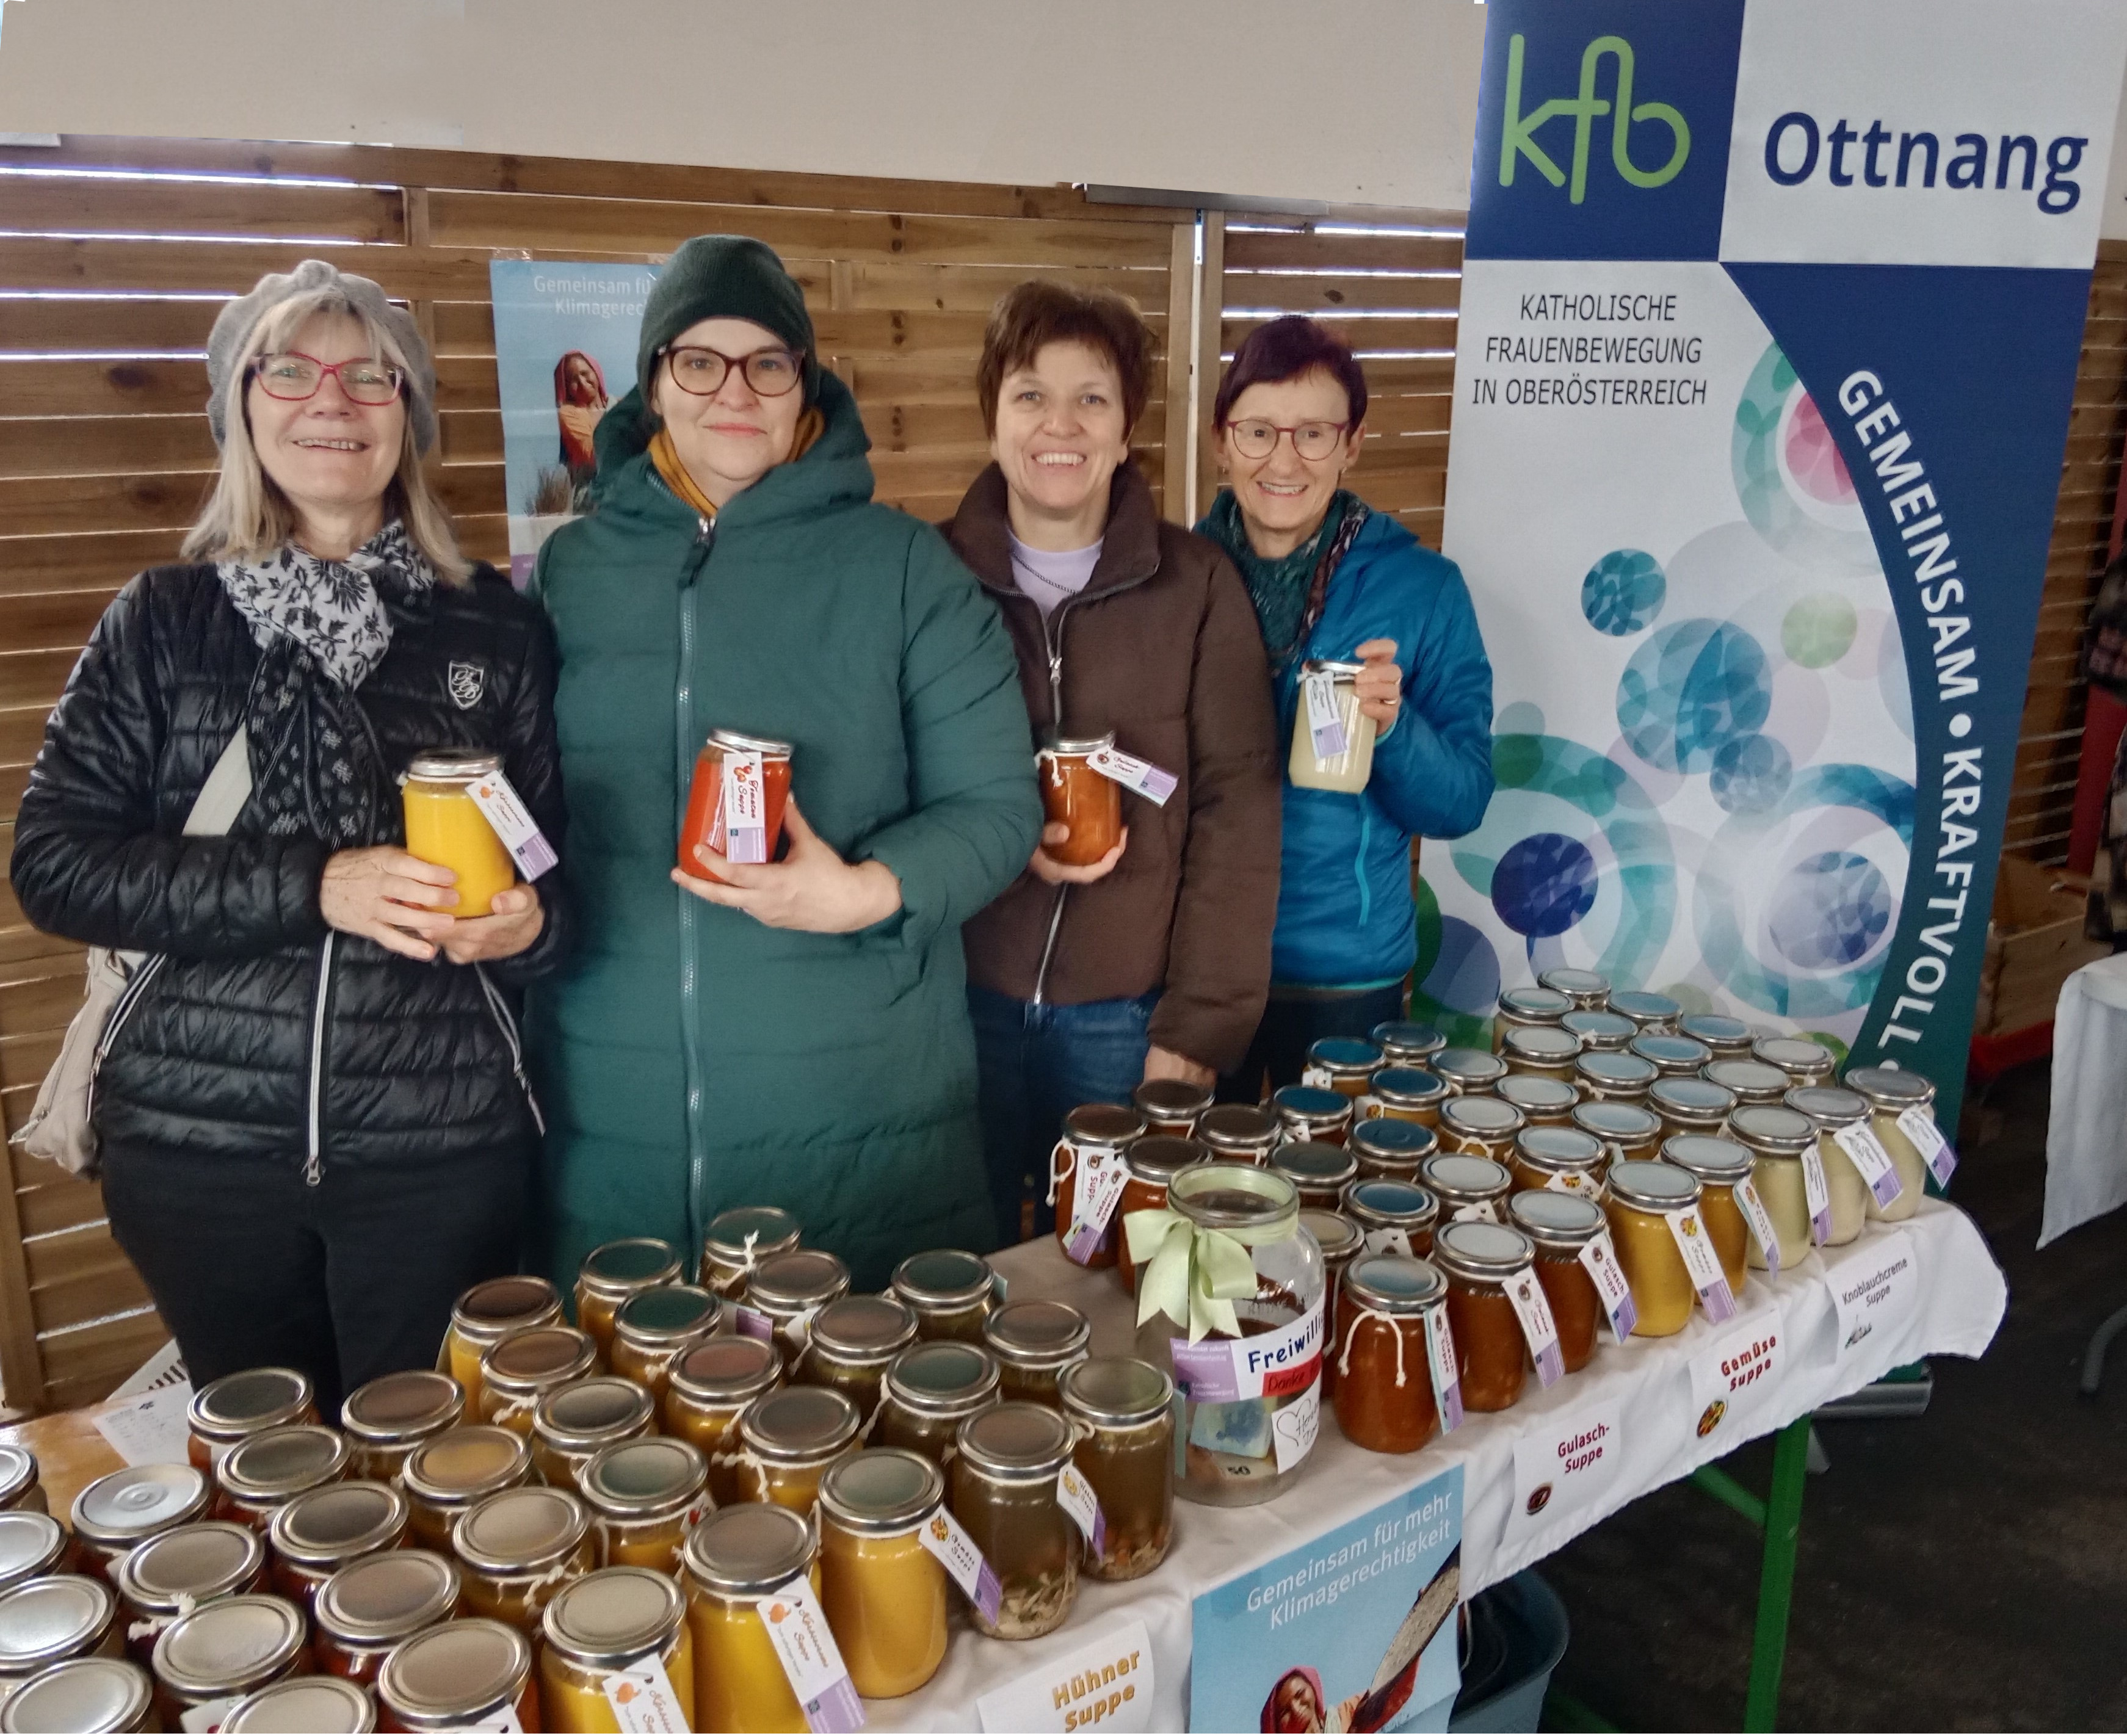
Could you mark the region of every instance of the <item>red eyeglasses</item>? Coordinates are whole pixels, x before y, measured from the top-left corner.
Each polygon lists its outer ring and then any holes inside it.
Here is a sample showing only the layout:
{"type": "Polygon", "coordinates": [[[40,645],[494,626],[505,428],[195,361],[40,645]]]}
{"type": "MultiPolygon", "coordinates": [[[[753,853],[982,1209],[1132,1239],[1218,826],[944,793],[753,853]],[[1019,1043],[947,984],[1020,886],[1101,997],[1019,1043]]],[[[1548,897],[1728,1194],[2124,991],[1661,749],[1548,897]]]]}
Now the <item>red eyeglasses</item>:
{"type": "Polygon", "coordinates": [[[372,407],[388,404],[398,396],[404,381],[400,368],[366,358],[360,358],[329,365],[301,352],[286,352],[260,357],[253,363],[253,374],[267,395],[287,401],[305,401],[317,394],[327,376],[335,376],[343,394],[353,402],[372,407]]]}

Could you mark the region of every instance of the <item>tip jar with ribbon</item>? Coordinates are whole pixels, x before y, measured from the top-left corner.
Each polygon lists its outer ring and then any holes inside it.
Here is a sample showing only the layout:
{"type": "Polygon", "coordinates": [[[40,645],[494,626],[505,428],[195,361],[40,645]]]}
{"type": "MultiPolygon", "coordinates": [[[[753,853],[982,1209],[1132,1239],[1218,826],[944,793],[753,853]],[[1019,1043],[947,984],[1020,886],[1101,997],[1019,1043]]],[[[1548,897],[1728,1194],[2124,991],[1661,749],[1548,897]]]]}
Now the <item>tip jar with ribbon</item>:
{"type": "Polygon", "coordinates": [[[1167,1207],[1130,1213],[1123,1226],[1139,1270],[1137,1355],[1174,1378],[1183,1395],[1181,1496],[1206,1504],[1246,1507],[1272,1499],[1296,1474],[1313,1447],[1319,1425],[1326,1275],[1320,1250],[1312,1237],[1300,1233],[1297,1190],[1289,1178],[1243,1164],[1206,1163],[1181,1171],[1172,1180],[1167,1207]]]}
{"type": "Polygon", "coordinates": [[[721,881],[697,854],[703,847],[736,864],[759,864],[773,860],[781,837],[790,786],[792,744],[728,729],[712,730],[696,760],[679,844],[678,864],[683,872],[696,877],[721,881]]]}

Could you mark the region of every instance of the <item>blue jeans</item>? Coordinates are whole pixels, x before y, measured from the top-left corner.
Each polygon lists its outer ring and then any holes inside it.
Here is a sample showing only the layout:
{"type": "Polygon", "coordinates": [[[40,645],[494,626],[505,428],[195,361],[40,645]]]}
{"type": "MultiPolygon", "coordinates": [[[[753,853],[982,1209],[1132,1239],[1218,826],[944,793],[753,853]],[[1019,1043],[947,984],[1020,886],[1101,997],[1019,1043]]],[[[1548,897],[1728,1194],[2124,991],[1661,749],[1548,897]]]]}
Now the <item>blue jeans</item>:
{"type": "Polygon", "coordinates": [[[1027,1207],[1032,1206],[1031,1234],[1053,1231],[1054,1212],[1046,1203],[1050,1157],[1067,1112],[1089,1101],[1126,1104],[1142,1078],[1149,1044],[1149,1022],[1160,991],[1133,999],[1068,1005],[1026,1002],[970,984],[967,993],[977,1047],[980,1113],[992,1196],[997,1213],[999,1245],[1012,1246],[1029,1235],[1027,1207]]]}

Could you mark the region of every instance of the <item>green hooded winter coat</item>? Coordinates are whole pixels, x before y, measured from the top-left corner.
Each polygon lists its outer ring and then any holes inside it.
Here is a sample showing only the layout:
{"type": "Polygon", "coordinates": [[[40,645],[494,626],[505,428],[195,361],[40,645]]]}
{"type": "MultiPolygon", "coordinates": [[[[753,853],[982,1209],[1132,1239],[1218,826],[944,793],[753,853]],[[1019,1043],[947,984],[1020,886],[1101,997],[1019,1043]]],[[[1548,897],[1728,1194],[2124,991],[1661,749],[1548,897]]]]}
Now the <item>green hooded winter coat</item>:
{"type": "Polygon", "coordinates": [[[547,1270],[565,1288],[592,1246],[623,1235],[666,1237],[693,1264],[706,1223],[730,1207],[773,1204],[797,1215],[808,1242],[843,1256],[860,1289],[881,1288],[899,1258],[931,1246],[988,1250],[994,1238],[981,1150],[959,926],[1016,878],[1038,840],[1041,812],[1013,649],[973,579],[931,527],[873,501],[868,438],[847,388],[826,374],[817,399],[827,427],[813,447],[746,490],[708,526],[656,474],[646,449],[654,427],[632,393],[600,421],[596,508],[548,540],[533,582],[556,628],[561,663],[556,707],[571,826],[563,874],[580,920],[572,958],[532,1002],[528,1023],[547,1129],[542,1203],[547,1270]],[[846,936],[779,930],[685,893],[669,877],[696,753],[718,726],[792,741],[792,792],[815,830],[847,859],[877,859],[899,877],[903,909],[875,927],[846,936]]]}

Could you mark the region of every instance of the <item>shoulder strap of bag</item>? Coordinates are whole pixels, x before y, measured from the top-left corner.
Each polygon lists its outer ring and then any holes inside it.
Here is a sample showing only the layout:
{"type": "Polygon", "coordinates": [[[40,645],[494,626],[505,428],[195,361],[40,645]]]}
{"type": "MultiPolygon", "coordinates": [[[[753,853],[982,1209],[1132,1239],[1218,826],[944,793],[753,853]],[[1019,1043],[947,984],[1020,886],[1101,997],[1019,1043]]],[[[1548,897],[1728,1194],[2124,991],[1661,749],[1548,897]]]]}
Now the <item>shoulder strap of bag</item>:
{"type": "Polygon", "coordinates": [[[184,823],[182,835],[188,837],[216,837],[226,835],[248,799],[253,787],[249,762],[247,727],[240,723],[210,773],[184,823]]]}

